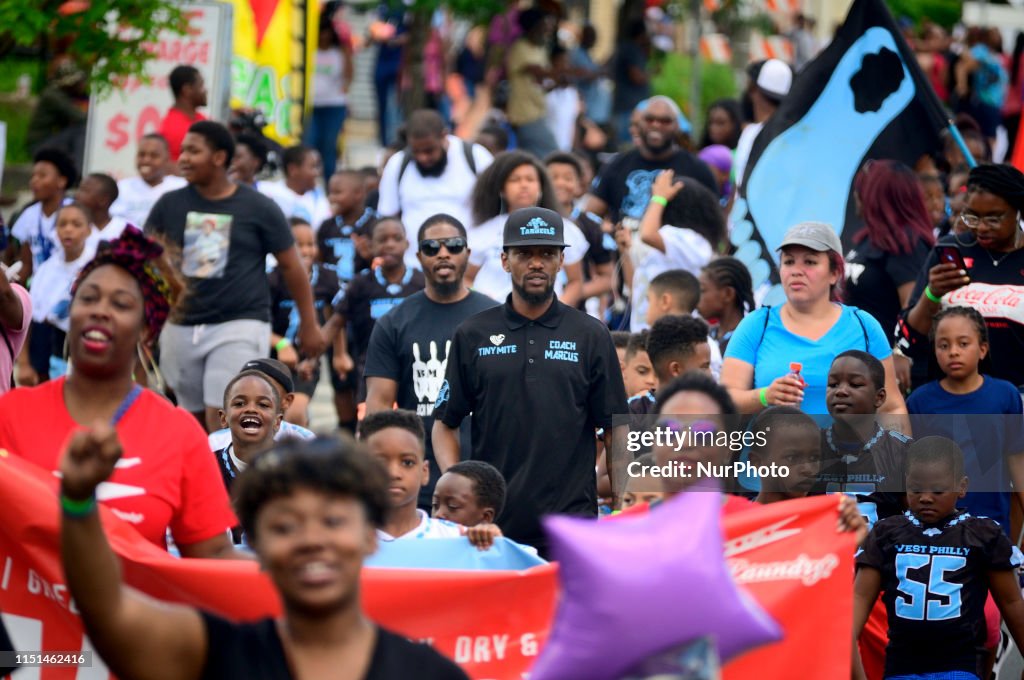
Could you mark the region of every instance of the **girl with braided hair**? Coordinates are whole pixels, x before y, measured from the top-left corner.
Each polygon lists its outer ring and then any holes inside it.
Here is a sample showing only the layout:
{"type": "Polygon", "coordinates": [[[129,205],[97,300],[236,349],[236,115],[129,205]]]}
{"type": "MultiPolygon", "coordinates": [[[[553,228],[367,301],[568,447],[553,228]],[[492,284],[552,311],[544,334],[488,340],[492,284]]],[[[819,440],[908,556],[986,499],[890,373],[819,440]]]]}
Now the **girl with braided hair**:
{"type": "Polygon", "coordinates": [[[960,234],[952,233],[942,238],[931,252],[915,285],[908,308],[901,313],[897,334],[900,349],[914,360],[913,373],[914,383],[918,385],[940,376],[931,356],[928,334],[932,331],[935,314],[948,307],[965,306],[975,308],[984,318],[988,328],[993,377],[1009,381],[1020,388],[1024,387],[1024,363],[1018,359],[1024,355],[1024,237],[1021,219],[1024,212],[1024,174],[1010,165],[979,165],[970,171],[967,184],[967,202],[959,218],[967,232],[960,234]],[[962,265],[944,254],[944,247],[958,249],[962,265]]]}
{"type": "Polygon", "coordinates": [[[237,523],[202,428],[191,415],[135,382],[136,353],[153,345],[182,290],[168,275],[172,270],[161,246],[130,225],[117,240],[102,243],[96,257],[84,267],[72,289],[67,340],[70,369],[68,375],[37,387],[16,389],[0,398],[0,447],[49,471],[57,471],[60,451],[72,432],[101,423],[112,424],[124,447],[124,459],[107,485],[100,485],[95,498],[137,529],[149,541],[165,549],[168,529],[182,557],[236,557],[228,532],[237,523]]]}
{"type": "Polygon", "coordinates": [[[710,337],[717,341],[723,356],[734,331],[744,317],[756,307],[752,285],[752,279],[748,269],[742,261],[730,256],[722,256],[711,261],[702,270],[699,278],[700,284],[700,298],[696,310],[711,324],[710,337]]]}

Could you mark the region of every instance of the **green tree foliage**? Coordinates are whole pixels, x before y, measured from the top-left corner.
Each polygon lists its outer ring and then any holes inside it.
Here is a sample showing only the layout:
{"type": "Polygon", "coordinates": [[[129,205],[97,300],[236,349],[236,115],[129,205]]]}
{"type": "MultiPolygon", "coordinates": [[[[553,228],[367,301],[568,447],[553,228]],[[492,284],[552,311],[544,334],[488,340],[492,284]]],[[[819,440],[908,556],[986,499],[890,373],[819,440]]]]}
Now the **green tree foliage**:
{"type": "MultiPolygon", "coordinates": [[[[695,126],[704,120],[704,111],[693,111],[689,103],[692,61],[688,55],[672,53],[664,55],[659,72],[652,78],[652,88],[655,94],[668,96],[676,102],[695,126]]],[[[718,99],[736,97],[739,91],[732,68],[728,65],[712,63],[702,59],[700,66],[701,96],[702,107],[705,108],[718,99]]]]}
{"type": "Polygon", "coordinates": [[[905,17],[911,19],[918,27],[925,19],[949,29],[962,17],[963,4],[962,0],[885,0],[894,17],[898,19],[905,17]]]}
{"type": "Polygon", "coordinates": [[[14,44],[32,47],[41,46],[66,53],[90,75],[90,84],[94,92],[102,92],[113,86],[119,79],[129,76],[141,77],[146,64],[154,55],[145,49],[146,45],[154,43],[161,32],[168,31],[181,35],[187,29],[187,21],[178,3],[166,0],[0,0],[0,29],[14,44]]]}

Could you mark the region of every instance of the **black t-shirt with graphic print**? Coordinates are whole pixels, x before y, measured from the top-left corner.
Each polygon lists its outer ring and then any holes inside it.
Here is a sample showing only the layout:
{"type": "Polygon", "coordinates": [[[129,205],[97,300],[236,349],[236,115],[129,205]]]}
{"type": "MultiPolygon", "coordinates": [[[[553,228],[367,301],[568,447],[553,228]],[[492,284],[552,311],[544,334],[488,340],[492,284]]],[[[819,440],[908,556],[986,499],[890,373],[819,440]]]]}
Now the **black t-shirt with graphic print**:
{"type": "Polygon", "coordinates": [[[172,244],[182,249],[181,271],[188,278],[188,293],[181,311],[171,320],[184,325],[214,324],[240,319],[270,320],[270,296],[266,273],[266,255],[290,249],[295,242],[281,210],[271,199],[248,187],[239,185],[229,198],[214,201],[204,198],[191,184],[180,189],[168,192],[158,199],[147,218],[145,233],[163,235],[172,244]]]}
{"type": "Polygon", "coordinates": [[[350,332],[349,354],[359,368],[364,364],[371,334],[377,321],[411,295],[425,288],[425,280],[421,271],[407,268],[400,282],[388,283],[381,269],[364,272],[353,279],[339,295],[333,311],[343,316],[350,332]]]}
{"type": "Polygon", "coordinates": [[[612,222],[619,222],[623,217],[640,218],[649,202],[651,185],[659,172],[672,169],[676,177],[689,177],[695,179],[717,195],[719,190],[713,176],[705,163],[681,148],[669,158],[657,160],[648,160],[636,149],[617,155],[592,182],[591,193],[608,205],[608,216],[612,222]]]}
{"type": "MultiPolygon", "coordinates": [[[[378,320],[371,333],[364,371],[365,378],[378,377],[393,380],[398,384],[397,403],[399,408],[415,411],[422,418],[426,432],[426,450],[431,472],[431,483],[420,490],[419,506],[425,508],[430,506],[434,483],[440,474],[433,456],[430,435],[433,424],[433,408],[444,380],[451,339],[456,328],[467,318],[499,304],[490,297],[474,291],[458,302],[443,304],[430,300],[424,291],[420,291],[410,296],[400,305],[378,320]]],[[[468,419],[461,428],[463,450],[469,452],[471,444],[468,419]]]]}
{"type": "Polygon", "coordinates": [[[335,272],[342,283],[347,283],[358,274],[370,267],[371,262],[364,259],[358,253],[353,236],[369,236],[367,228],[376,216],[376,212],[368,206],[359,218],[351,225],[345,223],[339,215],[323,221],[317,232],[317,242],[321,260],[327,267],[335,272]]]}

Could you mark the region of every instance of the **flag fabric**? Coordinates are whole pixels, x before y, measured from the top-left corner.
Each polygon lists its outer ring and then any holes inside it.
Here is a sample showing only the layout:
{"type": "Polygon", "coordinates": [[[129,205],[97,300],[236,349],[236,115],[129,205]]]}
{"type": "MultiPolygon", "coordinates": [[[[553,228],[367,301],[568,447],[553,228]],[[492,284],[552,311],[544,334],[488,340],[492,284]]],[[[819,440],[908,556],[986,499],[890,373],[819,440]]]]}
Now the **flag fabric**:
{"type": "MultiPolygon", "coordinates": [[[[785,639],[742,655],[724,667],[724,680],[756,677],[762,680],[791,680],[796,675],[823,680],[844,680],[849,677],[852,617],[853,535],[836,531],[836,498],[819,497],[762,506],[723,517],[726,556],[734,578],[785,630],[785,639]]],[[[382,625],[416,640],[426,640],[477,679],[510,680],[525,677],[549,634],[557,600],[557,563],[516,571],[364,568],[361,597],[368,615],[382,625]]],[[[0,498],[5,499],[4,520],[0,524],[0,616],[18,650],[93,652],[65,583],[59,555],[59,513],[55,477],[0,450],[0,498]]],[[[255,562],[174,558],[142,538],[132,526],[101,506],[100,513],[109,542],[121,561],[125,583],[158,599],[200,607],[232,619],[247,620],[280,615],[281,602],[272,584],[255,562]]],[[[33,670],[39,680],[108,680],[110,673],[94,653],[91,667],[47,667],[33,670]]],[[[622,616],[636,615],[627,603],[622,603],[622,616]]]]}
{"type": "Polygon", "coordinates": [[[938,147],[940,131],[949,125],[946,113],[882,0],[856,0],[831,44],[795,76],[790,92],[754,142],[740,192],[730,216],[732,242],[737,248],[736,256],[749,267],[759,298],[766,304],[779,304],[785,300],[778,278],[776,251],[786,230],[801,221],[818,221],[833,225],[847,245],[859,226],[851,194],[854,177],[867,159],[897,159],[912,167],[922,155],[938,147]]]}
{"type": "Polygon", "coordinates": [[[366,567],[465,570],[484,571],[507,570],[521,570],[547,563],[534,550],[503,537],[497,539],[488,550],[479,550],[464,537],[448,538],[414,539],[387,541],[378,541],[378,551],[364,562],[366,567]]]}

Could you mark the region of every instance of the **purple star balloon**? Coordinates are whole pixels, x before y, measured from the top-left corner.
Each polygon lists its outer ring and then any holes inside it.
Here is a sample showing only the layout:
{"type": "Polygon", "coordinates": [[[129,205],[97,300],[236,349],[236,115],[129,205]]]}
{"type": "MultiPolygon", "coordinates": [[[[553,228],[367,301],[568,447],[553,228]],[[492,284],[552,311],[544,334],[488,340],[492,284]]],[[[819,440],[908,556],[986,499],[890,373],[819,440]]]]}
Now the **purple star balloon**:
{"type": "Polygon", "coordinates": [[[724,559],[720,493],[704,491],[680,494],[647,514],[601,522],[558,516],[543,520],[551,541],[551,551],[559,563],[561,596],[551,635],[532,671],[531,680],[614,680],[653,654],[708,635],[714,640],[722,662],[755,646],[782,638],[780,626],[733,582],[724,559]]]}

